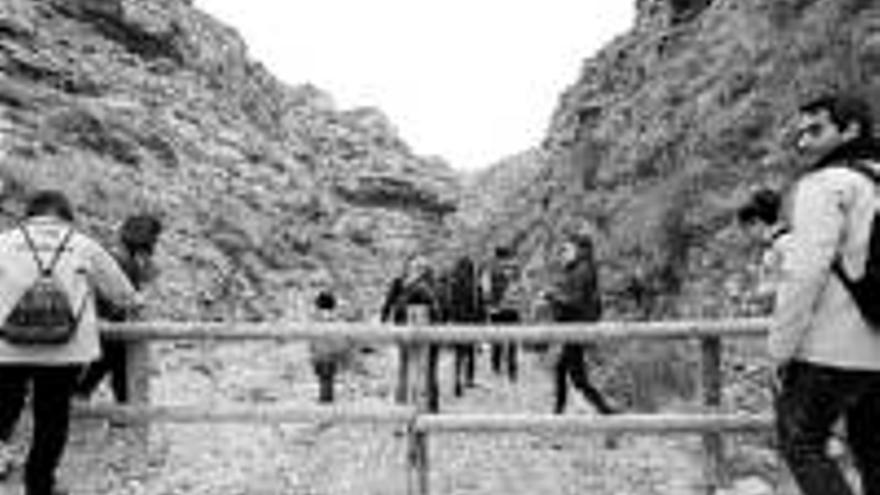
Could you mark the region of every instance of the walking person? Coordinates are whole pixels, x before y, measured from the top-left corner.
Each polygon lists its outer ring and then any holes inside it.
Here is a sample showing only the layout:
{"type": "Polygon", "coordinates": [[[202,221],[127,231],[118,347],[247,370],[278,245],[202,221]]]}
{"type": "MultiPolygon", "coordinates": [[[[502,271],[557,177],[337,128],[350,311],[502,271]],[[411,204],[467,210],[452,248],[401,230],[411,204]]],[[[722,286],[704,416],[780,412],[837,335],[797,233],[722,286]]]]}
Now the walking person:
{"type": "MultiPolygon", "coordinates": [[[[456,260],[444,288],[445,294],[445,319],[452,323],[477,324],[485,321],[485,311],[474,262],[469,256],[462,256],[456,260]]],[[[472,342],[454,344],[453,348],[455,353],[454,368],[454,396],[462,396],[465,388],[475,387],[476,363],[476,344],[472,342]]]]}
{"type": "MultiPolygon", "coordinates": [[[[406,264],[402,275],[392,280],[386,295],[381,311],[381,321],[402,324],[408,324],[407,307],[419,305],[427,307],[429,323],[436,323],[442,321],[442,307],[433,271],[426,257],[419,255],[414,255],[406,264]]],[[[427,386],[428,408],[430,412],[439,412],[439,386],[437,372],[439,361],[439,344],[429,344],[428,349],[428,382],[427,386]]],[[[400,362],[406,362],[408,358],[406,348],[401,346],[400,355],[400,362]]],[[[397,393],[397,401],[402,403],[404,391],[399,389],[397,393]]]]}
{"type": "MultiPolygon", "coordinates": [[[[520,313],[513,296],[512,284],[519,276],[519,271],[512,251],[504,246],[498,246],[481,277],[481,289],[486,307],[486,316],[490,323],[512,324],[521,322],[520,313]]],[[[513,342],[493,342],[490,347],[491,370],[497,374],[505,373],[510,381],[516,381],[518,373],[518,351],[517,344],[513,342]]]]}
{"type": "MultiPolygon", "coordinates": [[[[548,301],[553,320],[557,322],[594,322],[600,320],[602,311],[597,269],[594,258],[592,237],[585,234],[571,234],[560,246],[559,256],[561,264],[561,272],[553,287],[543,295],[548,301]]],[[[615,410],[601,393],[590,381],[584,358],[585,343],[562,343],[560,354],[554,366],[554,413],[561,414],[565,410],[568,394],[567,382],[570,378],[572,384],[600,414],[613,414],[615,410]]]]}
{"type": "Polygon", "coordinates": [[[866,272],[873,219],[878,207],[878,181],[870,175],[880,174],[880,148],[872,137],[873,121],[868,103],[852,96],[840,95],[817,99],[801,107],[797,119],[796,147],[812,164],[797,182],[793,194],[790,247],[784,258],[769,346],[778,382],[775,404],[777,429],[781,454],[804,495],[852,495],[856,493],[825,448],[835,422],[845,419],[848,443],[860,478],[862,495],[880,495],[880,430],[875,423],[880,415],[880,331],[866,320],[843,279],[859,280],[866,272]]]}
{"type": "MultiPolygon", "coordinates": [[[[119,244],[117,249],[111,253],[135,290],[141,290],[148,284],[154,281],[158,273],[153,257],[162,229],[161,221],[155,216],[148,214],[129,216],[123,223],[119,232],[119,244]]],[[[100,358],[87,366],[76,387],[75,396],[89,399],[105,377],[109,376],[111,392],[118,403],[127,403],[129,397],[128,382],[128,342],[108,339],[104,336],[100,337],[102,353],[100,358]]],[[[122,322],[136,319],[137,315],[123,308],[114,305],[112,301],[98,295],[96,308],[98,318],[113,322],[122,322]]]]}
{"type": "Polygon", "coordinates": [[[100,349],[95,312],[95,294],[100,294],[121,307],[135,307],[138,296],[112,257],[98,243],[75,228],[73,210],[65,195],[57,191],[39,191],[27,201],[25,222],[0,234],[0,316],[3,322],[0,347],[0,473],[8,474],[10,470],[9,442],[30,390],[33,419],[33,433],[24,471],[25,495],[59,495],[67,493],[56,485],[55,472],[66,445],[70,416],[70,400],[82,366],[98,358],[100,349]]]}
{"type": "MultiPolygon", "coordinates": [[[[313,368],[319,384],[318,403],[332,403],[335,396],[334,392],[335,378],[338,373],[341,362],[350,350],[350,346],[345,342],[321,340],[310,342],[311,357],[313,368]]],[[[321,290],[315,298],[314,305],[313,321],[322,322],[331,322],[336,320],[337,301],[333,293],[327,290],[321,290]]]]}

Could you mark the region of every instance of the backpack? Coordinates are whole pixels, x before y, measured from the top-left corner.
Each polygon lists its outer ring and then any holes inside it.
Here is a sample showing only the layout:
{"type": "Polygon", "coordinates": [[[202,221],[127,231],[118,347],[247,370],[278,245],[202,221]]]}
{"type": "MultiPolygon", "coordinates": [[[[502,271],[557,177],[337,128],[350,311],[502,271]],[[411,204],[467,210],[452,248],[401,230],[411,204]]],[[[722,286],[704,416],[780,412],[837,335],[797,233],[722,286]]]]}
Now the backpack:
{"type": "Polygon", "coordinates": [[[36,246],[25,227],[21,224],[20,229],[38,267],[38,274],[36,278],[17,301],[2,327],[2,337],[11,344],[26,345],[63,344],[71,340],[76,331],[85,305],[85,300],[79,311],[75,313],[68,296],[53,271],[73,235],[73,228],[69,229],[56,249],[48,265],[44,266],[39,257],[36,246]]]}
{"type": "MultiPolygon", "coordinates": [[[[867,249],[865,272],[860,279],[854,280],[846,274],[839,256],[832,263],[832,271],[841,281],[851,295],[865,320],[872,327],[880,332],[880,211],[876,211],[872,220],[867,249]]],[[[864,163],[858,162],[852,162],[846,167],[867,176],[875,185],[880,185],[880,175],[864,163]]]]}

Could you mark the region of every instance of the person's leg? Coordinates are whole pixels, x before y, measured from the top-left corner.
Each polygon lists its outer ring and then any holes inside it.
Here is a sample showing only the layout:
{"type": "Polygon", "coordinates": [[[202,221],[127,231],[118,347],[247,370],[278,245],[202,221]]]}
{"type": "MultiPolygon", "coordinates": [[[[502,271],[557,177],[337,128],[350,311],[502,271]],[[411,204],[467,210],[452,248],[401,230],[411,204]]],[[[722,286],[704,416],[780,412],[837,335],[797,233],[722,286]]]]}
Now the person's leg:
{"type": "Polygon", "coordinates": [[[465,345],[465,387],[474,387],[476,374],[476,345],[471,343],[465,345]]]}
{"type": "Polygon", "coordinates": [[[440,399],[439,396],[438,369],[440,345],[431,343],[428,347],[427,382],[427,400],[428,411],[432,413],[439,412],[440,399]]]}
{"type": "Polygon", "coordinates": [[[866,378],[867,388],[855,405],[848,410],[846,415],[847,437],[852,452],[856,467],[860,475],[864,495],[880,495],[880,430],[877,426],[877,422],[880,417],[880,372],[872,372],[866,378]]]}
{"type": "Polygon", "coordinates": [[[80,369],[72,366],[36,368],[33,373],[33,437],[25,468],[25,481],[26,495],[50,495],[55,485],[55,473],[66,446],[70,417],[70,401],[80,369]]]}
{"type": "Polygon", "coordinates": [[[122,341],[118,341],[108,340],[104,345],[104,358],[108,365],[108,370],[110,374],[110,383],[113,394],[117,402],[122,403],[127,403],[129,399],[128,366],[128,355],[129,343],[122,341]]]}
{"type": "Polygon", "coordinates": [[[781,390],[775,402],[778,434],[781,453],[800,489],[804,495],[853,495],[853,491],[848,485],[838,465],[828,456],[826,446],[834,422],[843,415],[847,402],[858,389],[858,384],[853,379],[853,374],[845,371],[803,362],[796,362],[786,366],[783,373],[781,390]]]}
{"type": "Polygon", "coordinates": [[[506,354],[507,360],[507,371],[508,377],[512,382],[516,382],[518,377],[518,344],[511,342],[507,344],[507,350],[506,354]]]}
{"type": "Polygon", "coordinates": [[[457,398],[463,395],[466,354],[465,344],[454,344],[454,369],[453,373],[454,383],[454,394],[457,398]]]}
{"type": "Polygon", "coordinates": [[[591,383],[583,357],[583,349],[581,345],[573,344],[566,344],[565,348],[570,348],[570,362],[569,375],[571,378],[573,386],[579,390],[588,402],[601,414],[611,414],[615,412],[600,391],[591,383]]]}
{"type": "Polygon", "coordinates": [[[7,442],[11,437],[25,404],[29,374],[26,368],[19,366],[1,366],[0,371],[0,442],[7,442]]]}
{"type": "Polygon", "coordinates": [[[554,410],[554,414],[562,414],[566,407],[568,391],[567,384],[568,369],[570,364],[564,350],[560,355],[554,367],[554,399],[555,397],[554,410]]]}
{"type": "Polygon", "coordinates": [[[331,361],[326,361],[322,360],[315,363],[313,368],[318,379],[319,390],[318,399],[318,403],[332,403],[334,400],[334,390],[335,364],[331,361]]]}
{"type": "MultiPolygon", "coordinates": [[[[503,350],[505,370],[508,377],[511,381],[516,382],[518,375],[518,367],[517,344],[514,342],[505,342],[503,345],[503,350]]],[[[515,324],[520,322],[519,314],[516,310],[510,309],[505,309],[498,315],[497,319],[500,323],[509,324],[515,324]]]]}
{"type": "Polygon", "coordinates": [[[14,432],[17,423],[25,404],[27,389],[28,373],[25,368],[16,366],[2,366],[0,370],[0,480],[8,476],[13,466],[14,460],[11,448],[8,444],[14,432]]]}

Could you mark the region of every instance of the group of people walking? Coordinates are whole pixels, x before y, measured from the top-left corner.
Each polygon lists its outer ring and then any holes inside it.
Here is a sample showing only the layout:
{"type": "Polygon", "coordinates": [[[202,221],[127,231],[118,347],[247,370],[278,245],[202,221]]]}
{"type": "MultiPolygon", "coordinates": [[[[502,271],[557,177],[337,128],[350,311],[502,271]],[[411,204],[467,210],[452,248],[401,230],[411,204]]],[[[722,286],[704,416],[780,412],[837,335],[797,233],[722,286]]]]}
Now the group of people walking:
{"type": "MultiPolygon", "coordinates": [[[[768,344],[773,363],[776,426],[782,455],[804,495],[852,495],[856,492],[827,450],[834,425],[843,420],[863,495],[880,495],[880,430],[874,423],[880,415],[880,201],[880,146],[873,136],[874,122],[870,106],[863,100],[842,94],[811,101],[798,110],[793,143],[809,164],[786,194],[763,188],[738,210],[739,221],[767,247],[762,266],[774,316],[768,344]]],[[[10,463],[9,442],[30,390],[34,432],[24,468],[25,495],[59,495],[66,493],[56,484],[55,471],[66,445],[72,396],[88,396],[109,372],[112,377],[112,391],[119,401],[127,400],[125,344],[102,340],[95,325],[99,317],[115,321],[131,318],[142,304],[138,289],[157,275],[151,256],[162,228],[159,220],[148,215],[129,218],[123,225],[114,254],[74,226],[74,209],[63,193],[48,190],[35,193],[27,202],[24,219],[0,234],[0,376],[0,477],[8,475],[10,463]]],[[[383,321],[405,324],[410,305],[427,306],[429,322],[510,324],[521,321],[521,311],[511,288],[519,274],[512,251],[500,247],[481,270],[473,259],[461,257],[449,269],[435,274],[426,258],[417,255],[391,284],[380,313],[383,321]]],[[[558,269],[541,295],[554,322],[595,322],[603,316],[593,238],[573,232],[558,246],[558,269]]],[[[602,415],[617,412],[589,380],[582,344],[564,343],[554,366],[554,413],[565,411],[569,380],[602,415]]],[[[455,344],[455,395],[475,384],[477,349],[473,344],[455,344]]],[[[516,343],[493,343],[490,354],[491,369],[515,382],[519,377],[516,343]]],[[[338,370],[331,359],[315,360],[320,385],[319,400],[333,401],[333,378],[338,370]]],[[[430,410],[440,410],[436,370],[440,347],[432,344],[428,350],[433,377],[428,387],[430,410]]],[[[324,290],[314,301],[320,319],[331,319],[337,303],[334,293],[324,290]]],[[[315,355],[332,356],[337,350],[315,347],[315,355]]]]}
{"type": "MultiPolygon", "coordinates": [[[[381,312],[382,321],[407,324],[406,306],[421,305],[427,306],[429,321],[433,323],[488,324],[515,324],[520,322],[527,303],[515,286],[520,273],[512,251],[505,247],[499,247],[481,269],[469,256],[460,257],[445,271],[435,273],[425,257],[417,256],[410,260],[401,276],[392,281],[381,312]]],[[[594,322],[601,317],[602,306],[592,240],[587,233],[570,233],[559,246],[553,265],[557,267],[551,283],[541,291],[541,303],[547,306],[553,322],[594,322]]],[[[568,401],[568,381],[603,415],[615,412],[609,401],[590,381],[582,344],[568,343],[561,346],[554,364],[554,412],[562,414],[568,401]]],[[[468,387],[474,387],[478,349],[475,343],[457,343],[452,346],[454,353],[454,395],[461,396],[468,387]]],[[[519,346],[513,342],[492,342],[489,348],[491,370],[515,383],[519,372],[519,346]]],[[[438,411],[440,398],[437,370],[440,345],[430,344],[428,352],[429,377],[427,387],[429,411],[438,411]]]]}

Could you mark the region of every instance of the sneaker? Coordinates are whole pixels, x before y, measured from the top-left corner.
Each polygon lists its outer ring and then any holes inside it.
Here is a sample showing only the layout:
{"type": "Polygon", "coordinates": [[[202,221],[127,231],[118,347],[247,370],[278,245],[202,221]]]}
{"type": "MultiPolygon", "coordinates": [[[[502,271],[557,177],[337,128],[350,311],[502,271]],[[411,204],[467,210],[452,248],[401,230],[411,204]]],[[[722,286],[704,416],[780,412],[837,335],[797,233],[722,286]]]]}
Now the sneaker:
{"type": "Polygon", "coordinates": [[[14,457],[12,447],[8,444],[4,442],[0,442],[0,480],[5,479],[11,474],[14,466],[14,457]]]}

